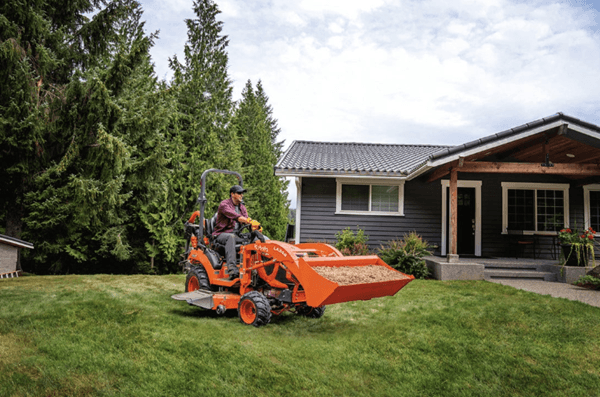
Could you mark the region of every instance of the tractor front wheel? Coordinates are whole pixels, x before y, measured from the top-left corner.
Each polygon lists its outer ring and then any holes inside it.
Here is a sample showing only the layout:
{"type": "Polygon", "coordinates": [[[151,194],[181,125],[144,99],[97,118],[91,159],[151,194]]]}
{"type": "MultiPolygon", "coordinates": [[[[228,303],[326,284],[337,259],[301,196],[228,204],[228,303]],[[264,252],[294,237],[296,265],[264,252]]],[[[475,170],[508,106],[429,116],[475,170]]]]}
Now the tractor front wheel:
{"type": "Polygon", "coordinates": [[[192,266],[186,278],[185,287],[185,292],[190,292],[201,289],[210,291],[211,287],[209,281],[208,276],[203,266],[192,266]]]}
{"type": "Polygon", "coordinates": [[[249,325],[253,325],[256,327],[269,324],[271,316],[270,304],[265,296],[256,291],[250,291],[242,296],[238,305],[238,315],[242,323],[249,325]]]}

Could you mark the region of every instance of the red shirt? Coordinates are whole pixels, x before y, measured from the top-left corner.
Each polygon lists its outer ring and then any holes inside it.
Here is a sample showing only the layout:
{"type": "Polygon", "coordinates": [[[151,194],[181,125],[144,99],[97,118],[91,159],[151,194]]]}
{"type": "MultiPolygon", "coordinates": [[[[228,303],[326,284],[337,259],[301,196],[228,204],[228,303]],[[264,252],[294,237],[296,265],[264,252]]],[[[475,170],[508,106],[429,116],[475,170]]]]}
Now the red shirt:
{"type": "Polygon", "coordinates": [[[241,216],[248,218],[248,216],[246,208],[243,203],[239,203],[239,213],[237,212],[234,204],[232,198],[221,201],[218,209],[217,218],[215,224],[215,228],[212,235],[216,236],[222,233],[228,233],[233,231],[235,227],[236,220],[241,216]]]}

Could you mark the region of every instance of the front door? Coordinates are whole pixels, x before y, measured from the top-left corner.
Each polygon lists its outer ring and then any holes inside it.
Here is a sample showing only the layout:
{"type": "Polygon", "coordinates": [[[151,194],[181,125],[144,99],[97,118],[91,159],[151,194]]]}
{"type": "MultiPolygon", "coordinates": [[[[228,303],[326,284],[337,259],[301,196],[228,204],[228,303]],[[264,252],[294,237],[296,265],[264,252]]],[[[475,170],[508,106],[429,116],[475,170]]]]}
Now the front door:
{"type": "MultiPolygon", "coordinates": [[[[475,255],[475,236],[476,208],[475,204],[476,198],[476,188],[458,187],[457,192],[457,253],[460,255],[475,255]]],[[[447,238],[447,247],[450,247],[450,238],[451,234],[450,223],[450,210],[447,211],[448,217],[447,221],[448,229],[446,234],[447,238]]],[[[450,209],[450,199],[449,188],[447,188],[447,208],[450,209]]]]}

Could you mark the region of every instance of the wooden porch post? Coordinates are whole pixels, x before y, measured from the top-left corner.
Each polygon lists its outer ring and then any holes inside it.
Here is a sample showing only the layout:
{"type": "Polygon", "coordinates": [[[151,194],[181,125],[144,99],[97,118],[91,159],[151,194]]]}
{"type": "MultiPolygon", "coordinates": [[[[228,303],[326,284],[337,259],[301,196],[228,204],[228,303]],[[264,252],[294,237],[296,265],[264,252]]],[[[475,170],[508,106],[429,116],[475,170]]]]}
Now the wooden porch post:
{"type": "Polygon", "coordinates": [[[457,255],[457,187],[458,173],[455,167],[451,169],[450,176],[450,182],[449,186],[450,194],[450,218],[451,240],[450,254],[457,255]]]}

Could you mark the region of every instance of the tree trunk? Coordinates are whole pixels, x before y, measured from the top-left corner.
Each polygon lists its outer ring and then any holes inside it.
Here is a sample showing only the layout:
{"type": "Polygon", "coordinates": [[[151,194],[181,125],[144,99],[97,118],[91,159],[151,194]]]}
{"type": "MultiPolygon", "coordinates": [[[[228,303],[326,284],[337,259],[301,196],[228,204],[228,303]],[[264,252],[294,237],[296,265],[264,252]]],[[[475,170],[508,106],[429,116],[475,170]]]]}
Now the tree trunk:
{"type": "Polygon", "coordinates": [[[22,205],[18,204],[10,204],[7,209],[6,218],[6,235],[16,238],[20,238],[21,236],[23,225],[23,209],[22,205]]]}

